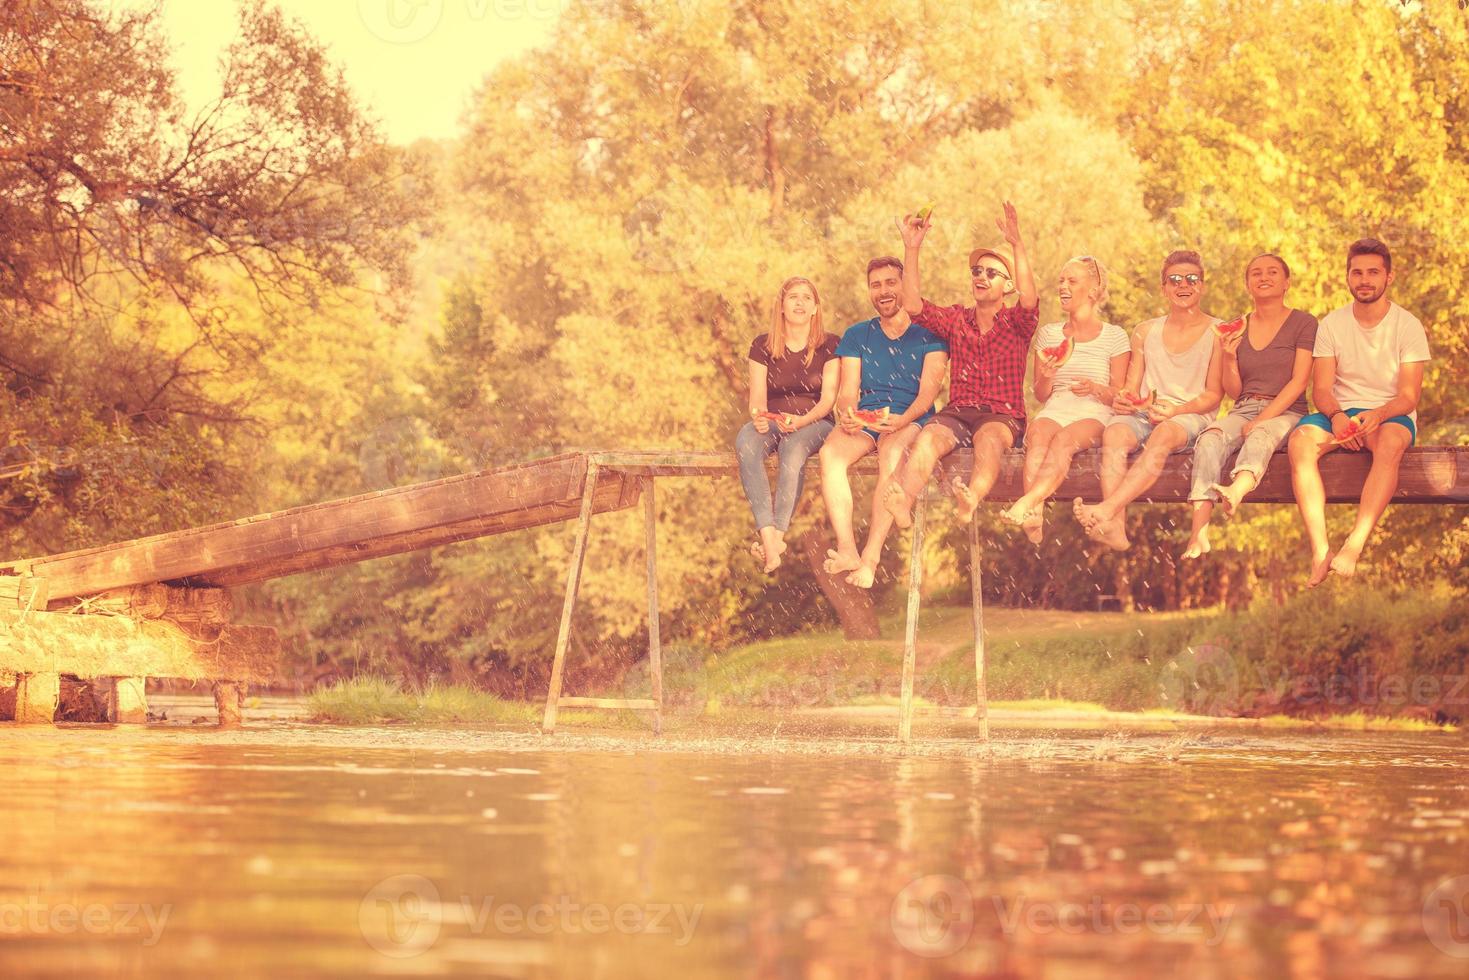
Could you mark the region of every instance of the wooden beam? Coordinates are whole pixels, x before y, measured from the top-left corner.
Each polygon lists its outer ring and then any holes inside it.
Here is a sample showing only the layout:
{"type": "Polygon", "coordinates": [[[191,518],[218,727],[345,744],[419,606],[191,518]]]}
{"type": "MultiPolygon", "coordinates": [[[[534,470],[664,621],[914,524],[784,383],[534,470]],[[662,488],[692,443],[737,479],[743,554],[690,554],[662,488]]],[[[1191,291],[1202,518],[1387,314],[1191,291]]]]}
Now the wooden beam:
{"type": "Polygon", "coordinates": [[[594,461],[590,461],[585,472],[583,495],[568,569],[562,610],[543,718],[542,731],[547,734],[554,733],[560,701],[565,663],[572,627],[574,609],[578,595],[593,509],[594,490],[598,477],[599,465],[594,461]]]}
{"type": "Polygon", "coordinates": [[[594,708],[603,709],[628,709],[657,711],[660,707],[654,699],[623,699],[563,696],[557,699],[558,707],[594,708]]]}
{"type": "MultiPolygon", "coordinates": [[[[344,564],[567,519],[577,514],[589,458],[585,454],[565,455],[196,528],[59,555],[31,559],[0,566],[0,573],[28,574],[47,579],[52,600],[162,582],[207,586],[235,585],[344,564]]],[[[595,513],[621,509],[635,504],[639,485],[621,473],[601,471],[592,500],[595,513]]]]}
{"type": "MultiPolygon", "coordinates": [[[[1400,469],[1400,482],[1394,503],[1469,504],[1469,447],[1424,446],[1408,450],[1400,469]]],[[[620,451],[596,454],[601,465],[620,472],[660,476],[737,476],[737,462],[732,452],[713,451],[667,452],[620,451]]],[[[1372,460],[1369,453],[1335,452],[1326,457],[1320,464],[1330,503],[1356,502],[1372,460]]],[[[1054,497],[1067,501],[1078,495],[1091,501],[1100,498],[1100,450],[1092,450],[1077,454],[1067,478],[1054,497]]],[[[1190,487],[1192,455],[1182,452],[1171,457],[1161,479],[1143,500],[1160,503],[1186,502],[1190,487]]],[[[1289,464],[1285,451],[1277,452],[1260,486],[1249,496],[1247,503],[1294,503],[1289,464]]],[[[1021,475],[1023,450],[1007,452],[998,479],[987,500],[993,502],[1012,502],[1023,494],[1021,475]]],[[[959,449],[948,457],[945,463],[963,473],[971,471],[972,451],[959,449]]],[[[875,475],[877,462],[870,456],[852,466],[853,474],[875,475]]],[[[814,460],[807,463],[807,477],[819,477],[819,463],[814,460]]]]}

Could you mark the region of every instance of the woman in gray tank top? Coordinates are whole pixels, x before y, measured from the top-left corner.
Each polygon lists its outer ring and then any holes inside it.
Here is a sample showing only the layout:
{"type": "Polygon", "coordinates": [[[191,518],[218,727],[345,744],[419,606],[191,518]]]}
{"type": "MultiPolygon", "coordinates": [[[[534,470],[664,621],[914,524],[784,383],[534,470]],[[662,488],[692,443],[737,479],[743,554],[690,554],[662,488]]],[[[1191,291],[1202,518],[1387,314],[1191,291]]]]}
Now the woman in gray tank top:
{"type": "Polygon", "coordinates": [[[1215,502],[1221,503],[1227,517],[1260,482],[1273,454],[1307,410],[1305,391],[1310,376],[1317,321],[1311,314],[1285,306],[1285,296],[1290,284],[1290,271],[1284,260],[1270,253],[1254,257],[1245,270],[1246,287],[1255,309],[1243,318],[1244,328],[1224,337],[1224,391],[1235,400],[1232,409],[1199,436],[1194,451],[1190,500],[1193,506],[1192,533],[1182,557],[1194,559],[1210,551],[1209,526],[1215,502]],[[1228,484],[1221,483],[1224,462],[1234,452],[1239,451],[1228,484]]]}

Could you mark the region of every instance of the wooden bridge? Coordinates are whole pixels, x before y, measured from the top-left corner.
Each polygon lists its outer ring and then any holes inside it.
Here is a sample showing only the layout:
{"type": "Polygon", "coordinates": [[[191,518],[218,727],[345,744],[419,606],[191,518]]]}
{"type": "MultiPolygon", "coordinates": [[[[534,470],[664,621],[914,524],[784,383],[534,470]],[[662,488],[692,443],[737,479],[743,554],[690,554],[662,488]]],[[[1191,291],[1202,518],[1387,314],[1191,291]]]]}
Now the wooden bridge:
{"type": "MultiPolygon", "coordinates": [[[[274,680],[281,655],[273,628],[233,624],[229,587],[568,520],[577,521],[542,730],[554,732],[559,707],[625,708],[650,712],[658,728],[663,700],[657,593],[654,482],[659,477],[735,476],[736,458],[728,452],[611,452],[573,453],[98,547],[0,565],[0,682],[14,678],[17,722],[50,722],[54,716],[62,674],[92,680],[107,692],[110,719],[120,723],[146,721],[145,680],[150,676],[212,681],[222,726],[239,723],[244,686],[274,680]],[[596,514],[629,508],[644,503],[652,697],[645,699],[562,697],[566,657],[591,519],[596,514]]],[[[1396,503],[1469,504],[1469,447],[1421,447],[1405,456],[1396,503]]],[[[1324,459],[1322,470],[1331,502],[1355,501],[1369,464],[1366,454],[1338,453],[1324,459]]],[[[914,560],[911,574],[900,734],[906,740],[911,726],[913,667],[921,562],[914,560]]],[[[977,525],[970,528],[978,696],[977,715],[984,727],[984,656],[977,525]]],[[[1080,453],[1056,498],[1099,496],[1099,453],[1080,453]]],[[[1179,454],[1148,496],[1150,502],[1182,502],[1188,497],[1190,456],[1179,454]]],[[[1257,502],[1291,502],[1289,467],[1280,458],[1250,499],[1257,502]]],[[[1012,501],[1021,494],[1021,455],[1009,454],[990,501],[1012,501]]],[[[924,532],[924,505],[919,501],[912,536],[913,554],[918,555],[924,532]]],[[[958,451],[945,462],[954,472],[968,473],[970,454],[958,451]]],[[[853,471],[873,474],[870,457],[853,471]]]]}

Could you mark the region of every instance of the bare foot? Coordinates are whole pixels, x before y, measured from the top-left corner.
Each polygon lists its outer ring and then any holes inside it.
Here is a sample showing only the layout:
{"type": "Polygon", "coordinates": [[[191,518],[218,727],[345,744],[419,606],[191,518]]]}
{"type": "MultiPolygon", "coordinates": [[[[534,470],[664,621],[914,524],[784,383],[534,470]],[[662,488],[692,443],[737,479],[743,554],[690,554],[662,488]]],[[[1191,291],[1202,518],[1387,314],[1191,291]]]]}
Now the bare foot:
{"type": "Polygon", "coordinates": [[[847,583],[856,587],[864,589],[869,589],[873,586],[876,567],[862,562],[846,579],[847,583]]]}
{"type": "Polygon", "coordinates": [[[859,568],[862,563],[860,555],[855,552],[845,553],[830,548],[827,552],[827,558],[823,563],[823,570],[830,575],[835,575],[845,572],[850,572],[859,568]]]}
{"type": "Polygon", "coordinates": [[[1099,525],[1111,520],[1103,511],[1101,505],[1086,505],[1079,496],[1073,500],[1073,513],[1076,519],[1089,534],[1099,525]]]}
{"type": "Polygon", "coordinates": [[[1027,538],[1034,545],[1041,545],[1044,535],[1043,510],[1039,509],[1029,513],[1021,523],[1021,527],[1027,538]]]}
{"type": "Polygon", "coordinates": [[[787,549],[786,543],[782,540],[777,539],[771,549],[761,549],[766,551],[766,556],[764,562],[764,571],[768,574],[779,568],[782,562],[782,558],[787,549]]]}
{"type": "Polygon", "coordinates": [[[1130,549],[1130,542],[1125,531],[1125,522],[1123,517],[1119,516],[1109,519],[1101,520],[1094,529],[1095,539],[1113,549],[1121,551],[1130,549]]]}
{"type": "Polygon", "coordinates": [[[1190,538],[1182,555],[1183,559],[1197,559],[1207,554],[1211,551],[1208,526],[1206,525],[1190,538]]]}
{"type": "Polygon", "coordinates": [[[955,499],[955,516],[959,523],[967,524],[971,521],[979,503],[978,495],[957,475],[950,483],[950,489],[955,499]]]}
{"type": "Polygon", "coordinates": [[[1020,526],[1029,518],[1030,513],[1029,509],[1024,507],[1018,501],[1009,508],[1001,512],[1000,517],[1006,522],[1013,525],[1020,526]]]}
{"type": "Polygon", "coordinates": [[[1210,489],[1220,496],[1223,511],[1226,518],[1232,518],[1235,511],[1240,505],[1248,490],[1237,482],[1226,485],[1220,484],[1211,484],[1210,489]]]}
{"type": "Polygon", "coordinates": [[[1334,558],[1334,553],[1328,552],[1324,555],[1314,559],[1311,573],[1307,583],[1308,588],[1314,588],[1318,586],[1324,581],[1331,570],[1331,566],[1334,558]]]}
{"type": "Polygon", "coordinates": [[[912,523],[912,513],[913,501],[895,478],[888,486],[883,503],[886,510],[892,517],[895,525],[901,529],[908,529],[912,523]]]}
{"type": "Polygon", "coordinates": [[[1353,548],[1350,544],[1346,544],[1329,562],[1329,572],[1350,579],[1355,573],[1360,556],[1360,549],[1353,548]]]}

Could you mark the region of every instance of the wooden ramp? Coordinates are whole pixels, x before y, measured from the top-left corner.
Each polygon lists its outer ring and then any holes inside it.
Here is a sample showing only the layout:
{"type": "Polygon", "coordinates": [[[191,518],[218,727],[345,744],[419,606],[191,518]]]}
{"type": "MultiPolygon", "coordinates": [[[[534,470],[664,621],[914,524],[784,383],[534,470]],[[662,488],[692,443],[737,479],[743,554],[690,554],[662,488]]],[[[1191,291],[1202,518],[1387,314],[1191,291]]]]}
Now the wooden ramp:
{"type": "MultiPolygon", "coordinates": [[[[45,581],[51,602],[158,582],[194,587],[236,586],[574,518],[579,513],[588,466],[587,454],[572,453],[506,467],[457,476],[83,550],[0,565],[0,574],[31,576],[45,581]]],[[[639,480],[605,469],[598,474],[593,501],[595,513],[623,509],[637,503],[639,480]]]]}

